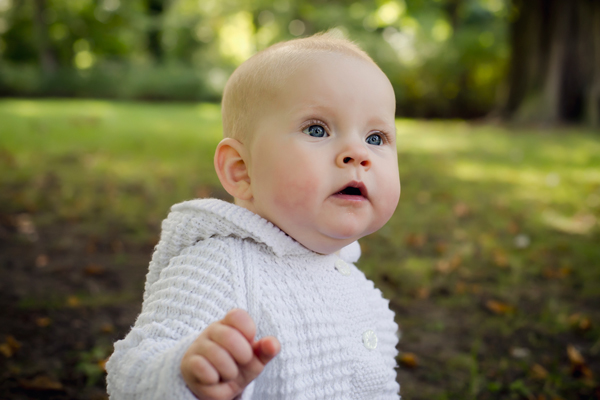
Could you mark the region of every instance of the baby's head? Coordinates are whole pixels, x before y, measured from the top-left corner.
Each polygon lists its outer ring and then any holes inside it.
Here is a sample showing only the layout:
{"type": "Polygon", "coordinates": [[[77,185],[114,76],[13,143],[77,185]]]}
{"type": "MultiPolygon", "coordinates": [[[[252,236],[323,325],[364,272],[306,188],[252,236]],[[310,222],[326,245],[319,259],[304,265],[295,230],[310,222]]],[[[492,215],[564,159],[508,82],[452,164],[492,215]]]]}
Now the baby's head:
{"type": "Polygon", "coordinates": [[[228,82],[224,92],[222,109],[224,136],[215,153],[215,167],[222,185],[234,198],[236,203],[264,217],[306,247],[316,252],[326,254],[332,253],[354,241],[377,230],[387,222],[395,210],[400,193],[395,135],[395,97],[390,82],[369,56],[351,42],[324,34],[277,44],[256,54],[237,69],[228,82]]]}

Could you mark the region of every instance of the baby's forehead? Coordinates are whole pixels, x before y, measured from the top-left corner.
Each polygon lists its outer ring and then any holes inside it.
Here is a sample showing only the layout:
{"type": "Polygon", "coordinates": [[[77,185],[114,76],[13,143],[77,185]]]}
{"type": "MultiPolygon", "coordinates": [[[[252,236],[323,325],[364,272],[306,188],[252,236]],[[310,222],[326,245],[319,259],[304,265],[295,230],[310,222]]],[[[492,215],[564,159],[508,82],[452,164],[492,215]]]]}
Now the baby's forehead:
{"type": "Polygon", "coordinates": [[[226,86],[223,98],[223,114],[224,136],[242,138],[248,137],[260,116],[266,116],[270,112],[276,112],[272,108],[280,108],[281,104],[277,104],[277,98],[291,91],[292,82],[300,73],[319,65],[325,60],[336,57],[335,63],[339,66],[357,60],[370,64],[374,69],[383,74],[373,60],[357,46],[348,41],[341,41],[325,37],[311,37],[278,44],[260,52],[242,64],[234,73],[226,86]]]}
{"type": "Polygon", "coordinates": [[[319,50],[306,50],[293,55],[285,54],[279,56],[274,54],[269,67],[258,65],[254,66],[253,77],[262,90],[253,92],[258,96],[263,97],[268,100],[283,94],[289,95],[291,91],[298,90],[298,80],[302,78],[307,84],[311,81],[320,80],[325,73],[330,71],[344,68],[353,69],[359,64],[368,65],[366,70],[362,69],[362,74],[383,74],[377,65],[370,60],[366,60],[352,54],[319,50]]]}

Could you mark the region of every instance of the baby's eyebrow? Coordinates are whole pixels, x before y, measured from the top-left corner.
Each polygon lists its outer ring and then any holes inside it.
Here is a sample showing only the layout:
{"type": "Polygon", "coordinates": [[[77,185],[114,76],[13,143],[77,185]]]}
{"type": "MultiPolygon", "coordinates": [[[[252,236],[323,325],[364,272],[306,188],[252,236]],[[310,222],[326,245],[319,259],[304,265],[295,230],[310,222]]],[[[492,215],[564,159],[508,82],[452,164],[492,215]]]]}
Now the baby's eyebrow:
{"type": "Polygon", "coordinates": [[[320,103],[322,104],[314,103],[309,103],[311,104],[307,104],[299,105],[298,109],[299,111],[308,109],[317,111],[334,112],[336,111],[336,107],[331,106],[327,103],[320,103]]]}
{"type": "Polygon", "coordinates": [[[386,131],[391,133],[395,133],[396,129],[395,123],[391,124],[383,119],[378,117],[376,117],[369,120],[369,125],[378,126],[382,126],[386,131]]]}
{"type": "MultiPolygon", "coordinates": [[[[290,115],[294,116],[294,118],[303,119],[311,118],[336,119],[338,112],[338,108],[327,103],[319,103],[318,99],[305,103],[296,104],[290,112],[290,115]]],[[[367,120],[367,125],[368,129],[380,129],[390,133],[395,133],[396,131],[395,121],[390,123],[384,116],[373,116],[367,120]]]]}

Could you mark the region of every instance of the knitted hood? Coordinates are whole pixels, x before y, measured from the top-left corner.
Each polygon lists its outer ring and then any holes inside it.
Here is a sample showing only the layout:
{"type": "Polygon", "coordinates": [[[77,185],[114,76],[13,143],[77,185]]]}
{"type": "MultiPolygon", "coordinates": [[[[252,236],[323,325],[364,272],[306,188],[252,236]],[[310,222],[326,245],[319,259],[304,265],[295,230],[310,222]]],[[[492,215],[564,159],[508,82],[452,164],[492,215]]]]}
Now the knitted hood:
{"type": "MultiPolygon", "coordinates": [[[[217,199],[196,199],[173,205],[168,216],[162,223],[162,229],[160,241],[156,247],[150,263],[145,286],[144,300],[150,286],[157,281],[161,271],[166,267],[172,258],[180,254],[183,249],[193,245],[197,242],[215,236],[233,236],[245,239],[251,239],[259,243],[263,243],[272,250],[275,255],[281,257],[291,255],[316,254],[290,237],[266,219],[242,207],[217,199]]],[[[340,257],[346,261],[352,263],[356,262],[360,256],[360,248],[357,242],[353,242],[340,250],[340,257]]]]}

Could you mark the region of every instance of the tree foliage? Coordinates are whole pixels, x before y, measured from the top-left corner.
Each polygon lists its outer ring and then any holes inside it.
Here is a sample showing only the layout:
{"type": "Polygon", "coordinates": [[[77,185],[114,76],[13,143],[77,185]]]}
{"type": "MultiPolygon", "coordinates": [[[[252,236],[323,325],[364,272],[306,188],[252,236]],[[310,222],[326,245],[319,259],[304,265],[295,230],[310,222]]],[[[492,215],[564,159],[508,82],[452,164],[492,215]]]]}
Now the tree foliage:
{"type": "Polygon", "coordinates": [[[396,88],[399,115],[427,117],[477,116],[487,113],[496,102],[496,91],[505,74],[509,53],[507,30],[512,9],[507,0],[351,0],[275,0],[0,0],[0,95],[56,95],[159,99],[218,99],[226,79],[234,68],[254,53],[276,42],[331,29],[357,42],[377,61],[396,88]]]}

